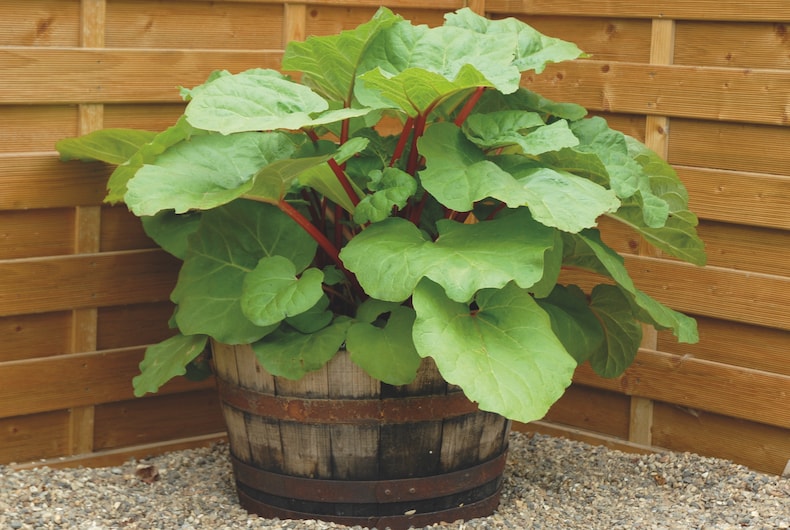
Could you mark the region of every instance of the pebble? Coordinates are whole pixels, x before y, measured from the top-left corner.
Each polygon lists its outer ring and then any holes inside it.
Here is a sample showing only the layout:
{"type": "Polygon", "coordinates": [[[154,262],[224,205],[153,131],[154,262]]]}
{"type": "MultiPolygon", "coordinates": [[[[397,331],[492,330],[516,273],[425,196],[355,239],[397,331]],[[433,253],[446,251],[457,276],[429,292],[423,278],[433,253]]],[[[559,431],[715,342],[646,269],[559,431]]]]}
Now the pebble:
{"type": "MultiPolygon", "coordinates": [[[[763,474],[724,460],[683,453],[662,453],[635,455],[555,437],[512,433],[501,506],[493,515],[464,522],[442,523],[425,528],[449,530],[553,530],[557,529],[612,530],[662,530],[685,529],[712,530],[747,529],[766,530],[790,528],[790,478],[763,474]]],[[[348,528],[329,522],[272,520],[248,514],[238,505],[225,443],[213,447],[175,452],[110,468],[51,469],[46,467],[19,471],[0,465],[0,530],[113,530],[118,529],[141,530],[317,530],[348,528]]]]}

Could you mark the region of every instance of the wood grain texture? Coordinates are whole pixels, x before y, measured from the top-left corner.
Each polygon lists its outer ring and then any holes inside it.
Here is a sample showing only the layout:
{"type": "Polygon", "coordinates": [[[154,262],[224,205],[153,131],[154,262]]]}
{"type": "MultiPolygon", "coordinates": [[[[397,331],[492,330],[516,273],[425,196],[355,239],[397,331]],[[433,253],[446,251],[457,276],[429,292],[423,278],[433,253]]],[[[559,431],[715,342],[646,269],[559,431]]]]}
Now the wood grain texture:
{"type": "Polygon", "coordinates": [[[619,393],[580,385],[572,385],[560,399],[550,409],[543,420],[627,440],[629,428],[629,408],[630,398],[619,393]]]}
{"type": "Polygon", "coordinates": [[[0,335],[3,339],[3,347],[0,351],[0,362],[58,355],[67,351],[67,346],[70,342],[72,329],[72,314],[69,310],[50,313],[19,315],[0,317],[0,335]]]}
{"type": "Polygon", "coordinates": [[[180,100],[178,86],[192,87],[203,83],[213,70],[225,69],[234,73],[251,68],[278,68],[282,51],[232,50],[219,50],[101,49],[59,48],[39,49],[13,46],[0,49],[0,67],[6,74],[0,78],[1,101],[8,104],[81,103],[176,102],[180,100]],[[59,89],[53,92],[48,82],[54,70],[58,72],[59,89]]]}
{"type": "Polygon", "coordinates": [[[586,385],[622,392],[628,395],[644,397],[694,409],[699,409],[784,428],[790,427],[790,410],[786,407],[790,385],[790,376],[731,366],[695,358],[642,349],[633,365],[620,377],[612,379],[603,379],[596,375],[587,364],[580,366],[575,375],[574,381],[586,385]]]}
{"type": "Polygon", "coordinates": [[[527,13],[560,15],[617,16],[633,18],[700,20],[775,21],[790,21],[790,6],[783,0],[762,0],[758,3],[746,2],[739,0],[667,0],[660,2],[649,0],[608,0],[604,2],[597,0],[577,0],[573,2],[559,2],[552,0],[487,0],[486,8],[489,13],[527,13]]]}
{"type": "Polygon", "coordinates": [[[0,18],[0,46],[21,45],[34,47],[53,46],[78,46],[80,39],[80,0],[39,0],[35,1],[25,0],[5,0],[1,9],[3,14],[0,18]]]}
{"type": "Polygon", "coordinates": [[[20,462],[57,457],[68,454],[68,429],[70,414],[65,410],[42,413],[0,418],[0,433],[2,433],[2,443],[0,443],[0,463],[20,462]]]}
{"type": "Polygon", "coordinates": [[[715,120],[784,125],[790,123],[790,72],[782,70],[761,70],[671,65],[664,66],[590,60],[578,60],[572,62],[548,66],[541,76],[530,73],[524,75],[523,82],[527,87],[553,99],[573,101],[591,109],[669,116],[676,116],[715,120]]]}
{"type": "MultiPolygon", "coordinates": [[[[84,352],[51,357],[7,362],[0,364],[0,417],[10,417],[64,409],[72,407],[108,403],[133,399],[131,379],[139,373],[138,365],[144,353],[140,347],[96,352],[84,352]]],[[[213,378],[198,383],[177,378],[161,388],[158,395],[211,388],[214,384],[213,378]]]]}
{"type": "Polygon", "coordinates": [[[675,451],[687,451],[735,461],[760,471],[777,475],[781,474],[790,454],[790,437],[786,436],[788,430],[753,422],[662,403],[655,406],[653,434],[655,444],[675,451]]]}
{"type": "Polygon", "coordinates": [[[147,250],[0,261],[0,316],[106,306],[163,301],[168,299],[170,291],[174,285],[179,261],[160,250],[147,250]]]}
{"type": "Polygon", "coordinates": [[[760,23],[678,21],[677,26],[675,58],[675,64],[745,68],[773,68],[790,69],[790,42],[787,37],[788,24],[775,21],[760,23]],[[728,35],[723,40],[720,35],[728,35]]]}

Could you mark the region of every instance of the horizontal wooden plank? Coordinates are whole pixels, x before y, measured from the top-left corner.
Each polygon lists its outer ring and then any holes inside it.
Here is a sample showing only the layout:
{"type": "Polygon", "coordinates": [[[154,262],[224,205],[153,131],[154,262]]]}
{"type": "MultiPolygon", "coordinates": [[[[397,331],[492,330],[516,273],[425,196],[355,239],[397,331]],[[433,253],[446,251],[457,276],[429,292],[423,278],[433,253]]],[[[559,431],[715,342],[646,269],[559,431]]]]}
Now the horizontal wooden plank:
{"type": "Polygon", "coordinates": [[[711,267],[702,268],[682,263],[647,257],[626,257],[627,266],[632,277],[639,288],[673,308],[689,313],[790,330],[787,309],[790,305],[790,277],[786,277],[711,267]]]}
{"type": "Polygon", "coordinates": [[[676,405],[697,409],[784,428],[790,428],[790,410],[787,406],[790,389],[790,376],[731,366],[705,360],[642,349],[634,362],[621,377],[605,380],[595,374],[587,363],[579,367],[574,377],[575,383],[621,392],[628,395],[644,397],[676,405]]]}
{"type": "Polygon", "coordinates": [[[0,259],[7,259],[68,254],[73,253],[74,243],[74,225],[75,217],[73,208],[52,208],[54,209],[18,210],[0,210],[0,259]]]}
{"type": "Polygon", "coordinates": [[[22,470],[40,467],[59,468],[86,467],[106,467],[123,465],[132,459],[141,460],[169,452],[212,446],[218,443],[227,443],[227,435],[223,431],[199,436],[175,439],[157,443],[134,446],[69,456],[43,459],[11,465],[11,469],[22,470]]]}
{"type": "Polygon", "coordinates": [[[790,123],[790,71],[776,70],[758,70],[670,65],[663,66],[590,60],[578,60],[549,66],[541,75],[527,73],[522,77],[523,85],[552,99],[573,101],[590,109],[689,118],[784,125],[790,123]]]}
{"type": "Polygon", "coordinates": [[[651,36],[651,21],[620,18],[580,17],[564,16],[545,16],[524,14],[517,17],[546,35],[573,42],[586,53],[598,60],[649,63],[651,36]]]}
{"type": "Polygon", "coordinates": [[[675,34],[674,63],[678,64],[746,68],[790,68],[790,54],[788,54],[787,38],[788,26],[779,22],[758,23],[726,22],[705,22],[679,21],[676,25],[675,34]]]}
{"type": "Polygon", "coordinates": [[[107,179],[111,171],[111,166],[101,163],[61,162],[55,152],[47,153],[25,153],[0,155],[0,210],[11,210],[99,205],[103,201],[107,179]]]}
{"type": "MultiPolygon", "coordinates": [[[[52,357],[0,363],[0,417],[10,417],[64,409],[78,406],[102,404],[133,399],[132,378],[139,374],[138,366],[143,357],[143,348],[130,348],[126,349],[68,354],[52,357]]],[[[176,378],[160,389],[158,395],[212,388],[215,384],[212,377],[202,382],[194,382],[181,378],[176,378]]]]}
{"type": "Polygon", "coordinates": [[[690,207],[700,218],[730,223],[772,228],[790,230],[790,177],[782,175],[773,175],[691,167],[687,166],[674,166],[688,189],[690,198],[689,203],[690,207]]]}
{"type": "Polygon", "coordinates": [[[696,344],[686,344],[677,342],[669,332],[659,332],[657,350],[678,355],[684,355],[721,363],[790,376],[790,363],[787,356],[790,351],[790,331],[780,330],[703,317],[696,317],[701,340],[696,344]]]}
{"type": "Polygon", "coordinates": [[[186,392],[100,405],[95,409],[94,450],[98,451],[133,445],[150,444],[180,438],[209,434],[224,430],[225,426],[216,389],[210,388],[200,391],[186,392]]]}
{"type": "Polygon", "coordinates": [[[637,18],[695,20],[781,21],[790,21],[790,6],[783,0],[762,0],[758,2],[744,2],[740,0],[665,0],[661,2],[650,0],[608,0],[604,2],[597,0],[578,0],[571,2],[558,2],[554,0],[486,0],[486,11],[490,13],[505,14],[516,14],[521,13],[555,15],[614,16],[629,18],[637,18]]]}
{"type": "Polygon", "coordinates": [[[107,2],[105,46],[112,48],[167,48],[246,49],[282,48],[283,8],[281,4],[249,4],[233,2],[161,2],[149,0],[123,0],[107,2]]]}
{"type": "Polygon", "coordinates": [[[175,282],[180,261],[161,250],[147,250],[0,261],[0,316],[4,316],[65,310],[162,301],[167,300],[175,282]]]}
{"type": "Polygon", "coordinates": [[[781,475],[790,455],[790,432],[786,429],[771,426],[666,404],[657,403],[654,410],[653,443],[675,451],[685,451],[730,460],[762,472],[781,475]]]}
{"type": "MultiPolygon", "coordinates": [[[[786,308],[790,306],[790,278],[714,267],[699,267],[682,262],[651,257],[625,255],[626,266],[637,287],[648,294],[674,309],[695,315],[706,316],[781,329],[790,329],[786,308]]],[[[586,290],[605,279],[588,273],[568,270],[561,274],[561,282],[575,284],[586,290]]]]}
{"type": "Polygon", "coordinates": [[[578,385],[571,385],[562,397],[550,409],[543,420],[549,422],[561,424],[619,438],[628,438],[629,428],[630,398],[619,393],[578,385]]]}
{"type": "MultiPolygon", "coordinates": [[[[703,222],[699,227],[699,234],[705,243],[708,262],[711,266],[790,277],[790,231],[759,228],[712,222],[703,222]]],[[[780,217],[784,216],[790,222],[790,216],[782,212],[777,212],[780,217]]],[[[790,188],[790,179],[786,185],[790,188]]]]}
{"type": "Polygon", "coordinates": [[[68,311],[30,315],[18,315],[6,317],[0,317],[0,335],[3,339],[3,347],[0,351],[0,362],[56,355],[68,351],[72,327],[72,314],[68,311]]]}
{"type": "Polygon", "coordinates": [[[603,446],[615,450],[636,454],[648,454],[665,451],[662,448],[630,442],[620,438],[547,421],[536,421],[526,424],[514,423],[513,429],[519,432],[538,433],[550,436],[566,438],[596,446],[603,446]]]}
{"type": "Polygon", "coordinates": [[[27,0],[4,0],[0,6],[0,46],[16,45],[35,46],[78,46],[80,38],[80,3],[75,1],[67,2],[60,0],[38,0],[34,2],[27,0]]]}
{"type": "MultiPolygon", "coordinates": [[[[685,166],[745,172],[749,174],[762,173],[777,175],[790,176],[790,161],[786,155],[786,147],[790,142],[790,127],[730,123],[681,119],[671,119],[670,124],[670,136],[668,156],[669,163],[685,166]]],[[[752,103],[744,102],[748,107],[752,103]]]]}
{"type": "Polygon", "coordinates": [[[170,301],[165,302],[108,307],[99,309],[97,317],[97,350],[112,349],[157,343],[173,335],[173,330],[169,328],[168,323],[174,311],[174,306],[170,301]]]}
{"type": "Polygon", "coordinates": [[[2,443],[0,443],[0,464],[6,464],[14,462],[24,462],[36,459],[57,457],[66,454],[68,450],[69,412],[65,410],[7,418],[0,418],[0,433],[2,433],[2,443]]]}
{"type": "Polygon", "coordinates": [[[104,127],[113,128],[130,128],[157,131],[161,131],[175,124],[183,112],[185,105],[182,101],[174,103],[150,104],[139,103],[135,104],[110,104],[104,105],[104,127]]]}
{"type": "MultiPolygon", "coordinates": [[[[343,30],[352,29],[369,20],[382,3],[378,2],[369,2],[364,1],[350,1],[310,2],[307,11],[304,30],[306,35],[326,35],[335,34],[343,30]]],[[[425,24],[432,27],[442,25],[444,21],[444,14],[463,6],[463,2],[452,0],[442,0],[438,4],[420,5],[415,1],[389,2],[385,4],[397,14],[416,24],[425,24]]]]}
{"type": "Polygon", "coordinates": [[[39,106],[0,106],[0,153],[45,151],[50,153],[59,139],[78,135],[78,111],[76,106],[43,105],[39,106]]]}
{"type": "Polygon", "coordinates": [[[140,220],[130,212],[125,205],[103,207],[101,211],[100,238],[100,248],[101,252],[154,248],[158,247],[144,232],[140,220]]]}
{"type": "Polygon", "coordinates": [[[0,48],[0,69],[5,73],[0,79],[0,104],[33,104],[160,102],[176,102],[180,100],[178,86],[192,87],[203,83],[213,70],[226,69],[234,73],[251,68],[279,68],[282,52],[278,50],[196,50],[174,49],[167,50],[135,49],[26,48],[12,47],[0,48]],[[52,73],[57,71],[58,89],[52,90],[52,73]]]}

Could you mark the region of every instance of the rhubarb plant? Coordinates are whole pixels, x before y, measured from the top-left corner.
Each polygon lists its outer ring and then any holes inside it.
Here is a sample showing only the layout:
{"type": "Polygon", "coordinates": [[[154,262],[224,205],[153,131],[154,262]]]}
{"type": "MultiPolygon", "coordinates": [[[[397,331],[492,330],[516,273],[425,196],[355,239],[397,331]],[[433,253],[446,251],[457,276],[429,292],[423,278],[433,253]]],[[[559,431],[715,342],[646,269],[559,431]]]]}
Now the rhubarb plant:
{"type": "Polygon", "coordinates": [[[441,27],[417,26],[384,8],[356,29],[287,44],[281,71],[254,69],[238,73],[215,71],[203,85],[181,91],[186,104],[182,118],[162,133],[111,128],[57,143],[63,159],[98,160],[117,165],[108,182],[107,203],[122,202],[141,219],[148,234],[164,249],[183,261],[172,296],[174,336],[148,348],[133,384],[137,395],[154,392],[171,378],[185,373],[210,339],[229,344],[251,344],[261,365],[274,374],[295,380],[320,367],[342,348],[370,375],[391,386],[411,382],[423,357],[432,357],[446,381],[457,385],[482,408],[525,423],[542,417],[566,389],[578,364],[588,362],[602,377],[618,376],[636,358],[644,323],[673,332],[681,342],[697,341],[696,321],[652,299],[633,284],[622,257],[604,243],[596,223],[604,216],[625,224],[664,253],[701,266],[706,259],[685,188],[671,167],[653,152],[576,104],[551,101],[520,85],[523,72],[584,56],[574,44],[543,35],[517,19],[489,20],[465,8],[447,15],[441,27]],[[588,271],[601,283],[586,291],[565,281],[564,269],[588,271]]]}

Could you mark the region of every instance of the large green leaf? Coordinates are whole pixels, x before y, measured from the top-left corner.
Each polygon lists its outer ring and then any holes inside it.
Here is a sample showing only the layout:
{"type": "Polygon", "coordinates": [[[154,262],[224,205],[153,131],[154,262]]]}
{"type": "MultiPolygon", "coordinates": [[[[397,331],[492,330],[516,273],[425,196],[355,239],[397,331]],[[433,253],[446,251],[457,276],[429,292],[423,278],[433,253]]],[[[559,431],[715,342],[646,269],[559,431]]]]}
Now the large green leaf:
{"type": "Polygon", "coordinates": [[[567,172],[544,168],[530,169],[519,175],[519,182],[523,187],[528,197],[527,202],[534,218],[545,225],[557,228],[564,231],[574,233],[595,226],[599,217],[604,214],[616,211],[621,203],[613,192],[589,180],[567,172]]]}
{"type": "Polygon", "coordinates": [[[79,137],[62,139],[57,142],[55,147],[59,152],[62,160],[100,161],[116,165],[122,164],[135,154],[144,144],[150,142],[158,133],[142,130],[114,128],[109,128],[92,132],[79,137]]]}
{"type": "Polygon", "coordinates": [[[446,207],[456,211],[470,211],[474,207],[474,203],[488,197],[493,197],[505,202],[509,207],[514,208],[528,203],[529,195],[520,183],[509,173],[487,159],[482,151],[464,136],[460,129],[453,124],[444,122],[429,127],[418,143],[421,154],[425,157],[426,168],[420,172],[420,179],[423,186],[427,191],[446,207]]]}
{"type": "Polygon", "coordinates": [[[518,147],[523,154],[533,156],[548,152],[578,145],[579,141],[569,128],[567,121],[561,119],[546,126],[536,112],[499,111],[491,113],[470,115],[464,125],[464,132],[469,139],[477,145],[485,149],[500,148],[513,145],[518,147]]]}
{"type": "Polygon", "coordinates": [[[298,271],[304,270],[311,262],[316,250],[316,243],[296,223],[274,206],[248,201],[238,201],[204,213],[197,231],[190,237],[188,250],[175,288],[171,296],[178,305],[176,320],[179,329],[186,334],[207,334],[224,343],[235,344],[252,342],[271,332],[275,326],[259,326],[250,321],[242,310],[241,303],[245,277],[257,267],[261,258],[278,255],[292,262],[298,271]]]}
{"type": "Polygon", "coordinates": [[[208,338],[204,335],[189,335],[177,334],[156,345],[149,346],[146,350],[144,359],[139,365],[141,373],[133,378],[134,395],[140,397],[149,392],[154,393],[167,382],[174,377],[186,374],[188,364],[198,356],[204,350],[208,338]]]}
{"type": "Polygon", "coordinates": [[[637,289],[625,267],[623,258],[613,250],[601,241],[599,232],[595,230],[587,230],[572,237],[577,241],[574,245],[565,244],[566,249],[573,247],[571,253],[565,255],[565,263],[597,272],[611,277],[622,291],[627,300],[633,307],[631,314],[642,321],[653,325],[660,329],[671,329],[680,342],[694,343],[698,341],[698,335],[696,321],[692,318],[669,308],[637,289]]]}
{"type": "Polygon", "coordinates": [[[162,210],[173,210],[178,214],[194,209],[210,209],[229,202],[241,196],[253,187],[253,178],[261,168],[277,160],[288,158],[297,148],[296,140],[290,135],[282,133],[261,133],[249,132],[226,136],[214,134],[194,137],[190,140],[176,144],[157,157],[155,163],[144,165],[128,183],[125,201],[136,215],[152,215],[162,210]]]}
{"type": "Polygon", "coordinates": [[[318,93],[331,100],[350,103],[357,73],[359,65],[366,50],[373,38],[383,30],[402,20],[402,17],[393,14],[389,9],[381,7],[369,21],[358,26],[354,29],[343,31],[338,34],[307,38],[304,42],[288,42],[282,62],[283,69],[302,72],[302,82],[311,87],[318,93]]]}
{"type": "Polygon", "coordinates": [[[127,191],[127,184],[145,163],[155,163],[156,157],[172,146],[196,135],[208,134],[206,132],[195,128],[188,124],[182,115],[176,124],[159,133],[147,143],[143,145],[125,162],[116,167],[107,182],[108,193],[104,201],[113,204],[123,201],[127,191]]]}
{"type": "Polygon", "coordinates": [[[323,296],[322,284],[323,274],[319,269],[311,268],[304,271],[297,271],[293,263],[288,259],[278,255],[261,258],[256,267],[244,277],[241,303],[242,311],[248,319],[258,326],[266,326],[278,323],[287,317],[300,314],[311,309],[323,296]]]}
{"type": "Polygon", "coordinates": [[[632,363],[638,351],[642,338],[642,326],[633,315],[627,295],[615,286],[602,284],[595,287],[591,294],[590,308],[603,327],[605,336],[605,340],[601,347],[591,355],[589,361],[591,366],[596,373],[604,377],[615,377],[623,373],[626,368],[632,363]]]}
{"type": "Polygon", "coordinates": [[[197,212],[181,214],[176,214],[171,211],[162,211],[153,216],[145,216],[141,218],[142,225],[146,234],[150,237],[163,249],[181,260],[185,259],[188,243],[188,237],[197,230],[200,220],[201,214],[197,212]]]}
{"type": "Polygon", "coordinates": [[[314,333],[305,334],[292,330],[282,329],[251,345],[259,363],[269,372],[274,375],[294,380],[302,379],[308,372],[320,369],[337,353],[345,340],[351,321],[348,317],[337,317],[333,323],[314,333]]]}
{"type": "Polygon", "coordinates": [[[285,130],[296,130],[365,115],[370,109],[342,109],[330,110],[328,102],[306,86],[295,82],[277,71],[264,69],[253,69],[237,74],[220,76],[191,91],[191,99],[185,111],[186,119],[195,127],[224,134],[254,131],[285,130]]]}
{"type": "Polygon", "coordinates": [[[554,231],[533,220],[526,208],[500,214],[496,219],[475,224],[463,224],[443,219],[436,224],[440,235],[436,241],[432,241],[411,223],[399,218],[392,218],[371,225],[349,242],[340,255],[346,267],[355,273],[360,284],[370,296],[381,300],[399,302],[408,298],[424,276],[443,286],[451,299],[461,302],[468,302],[476,291],[485,288],[499,288],[514,280],[521,288],[529,288],[542,278],[544,271],[544,253],[554,246],[554,231]]]}
{"type": "Polygon", "coordinates": [[[465,28],[414,26],[407,22],[400,22],[379,33],[369,46],[359,69],[363,83],[356,86],[355,95],[365,105],[376,107],[394,104],[412,116],[423,113],[454,93],[477,86],[492,86],[505,93],[513,92],[518,89],[520,78],[519,70],[512,64],[518,40],[517,33],[482,34],[465,28]]]}
{"type": "Polygon", "coordinates": [[[579,364],[587,360],[594,352],[598,352],[604,346],[605,336],[602,324],[590,309],[586,295],[576,286],[568,286],[556,285],[551,294],[547,297],[536,301],[550,316],[553,331],[563,344],[566,349],[579,364]]]}
{"type": "Polygon", "coordinates": [[[550,317],[537,304],[528,292],[511,284],[499,290],[485,290],[477,294],[475,308],[453,301],[446,297],[441,287],[429,281],[422,281],[415,292],[413,302],[417,317],[414,326],[414,342],[420,355],[433,357],[441,374],[449,382],[460,386],[468,398],[479,403],[481,409],[496,412],[514,420],[529,422],[542,418],[551,405],[559,398],[570,383],[576,364],[552,330],[550,317]]]}
{"type": "Polygon", "coordinates": [[[546,36],[518,19],[511,18],[492,20],[477,14],[467,7],[452,13],[445,14],[446,26],[471,29],[482,35],[503,34],[511,35],[515,34],[518,38],[514,63],[519,71],[533,70],[540,74],[548,63],[555,63],[575,59],[584,55],[582,51],[573,43],[546,36]]]}
{"type": "Polygon", "coordinates": [[[391,385],[404,385],[413,381],[421,362],[421,358],[415,348],[412,338],[412,333],[415,316],[414,310],[397,303],[369,299],[358,308],[357,320],[349,329],[345,348],[350,352],[352,360],[374,378],[391,385]]]}

